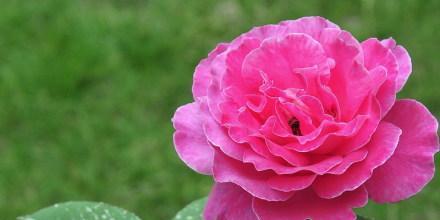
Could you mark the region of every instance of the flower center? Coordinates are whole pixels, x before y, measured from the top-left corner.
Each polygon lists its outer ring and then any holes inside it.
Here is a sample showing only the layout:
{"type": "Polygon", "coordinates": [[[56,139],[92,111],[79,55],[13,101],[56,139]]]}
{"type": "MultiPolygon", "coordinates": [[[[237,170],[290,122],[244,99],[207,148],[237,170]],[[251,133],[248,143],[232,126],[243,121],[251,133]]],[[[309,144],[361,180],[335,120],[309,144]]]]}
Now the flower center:
{"type": "Polygon", "coordinates": [[[291,129],[293,134],[297,136],[302,136],[302,134],[300,128],[300,124],[299,120],[295,117],[292,117],[288,122],[289,125],[291,129]]]}

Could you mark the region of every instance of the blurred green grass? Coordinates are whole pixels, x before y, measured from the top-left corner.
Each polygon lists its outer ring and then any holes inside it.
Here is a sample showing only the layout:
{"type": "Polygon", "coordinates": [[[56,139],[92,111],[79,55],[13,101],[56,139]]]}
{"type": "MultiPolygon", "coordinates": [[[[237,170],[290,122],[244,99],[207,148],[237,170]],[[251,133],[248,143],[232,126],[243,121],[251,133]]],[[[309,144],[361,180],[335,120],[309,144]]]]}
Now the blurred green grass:
{"type": "MultiPolygon", "coordinates": [[[[439,86],[440,52],[440,1],[395,0],[331,1],[253,1],[249,0],[231,1],[120,0],[106,1],[61,1],[57,0],[29,1],[4,0],[0,8],[0,215],[2,219],[11,219],[57,202],[68,200],[96,200],[114,204],[135,212],[144,219],[168,219],[188,202],[208,194],[212,181],[208,178],[194,173],[181,162],[174,152],[170,119],[178,106],[191,101],[191,83],[194,66],[219,42],[228,41],[254,26],[310,15],[325,16],[351,32],[360,40],[373,36],[384,38],[392,36],[412,54],[414,69],[413,74],[400,96],[418,99],[427,105],[435,115],[440,116],[440,91],[439,86]]],[[[440,174],[423,192],[409,200],[393,205],[369,205],[359,213],[379,219],[395,220],[399,219],[440,219],[440,174]]]]}

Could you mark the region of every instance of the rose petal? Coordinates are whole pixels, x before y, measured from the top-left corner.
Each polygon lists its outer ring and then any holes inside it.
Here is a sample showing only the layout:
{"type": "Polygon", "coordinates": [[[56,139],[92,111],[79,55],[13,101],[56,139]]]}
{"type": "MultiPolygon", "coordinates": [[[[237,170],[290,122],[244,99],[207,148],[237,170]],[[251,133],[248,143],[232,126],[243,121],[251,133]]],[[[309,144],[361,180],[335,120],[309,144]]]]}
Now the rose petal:
{"type": "Polygon", "coordinates": [[[377,124],[370,118],[372,116],[362,115],[357,115],[354,119],[347,123],[337,122],[325,120],[316,130],[306,135],[297,138],[298,144],[293,141],[285,145],[286,148],[295,150],[301,152],[307,152],[328,153],[334,150],[345,150],[345,153],[357,150],[360,147],[367,141],[371,135],[371,132],[366,134],[363,130],[375,128],[377,124]]]}
{"type": "Polygon", "coordinates": [[[308,157],[304,154],[293,150],[286,149],[286,148],[275,143],[268,139],[266,139],[266,145],[268,149],[272,154],[282,158],[287,162],[293,166],[304,166],[308,164],[310,162],[308,157]]]}
{"type": "Polygon", "coordinates": [[[316,177],[316,175],[312,174],[310,175],[283,175],[275,176],[269,179],[268,182],[269,186],[274,189],[281,191],[288,192],[302,190],[308,187],[312,184],[316,177]]]}
{"type": "Polygon", "coordinates": [[[374,38],[370,38],[361,43],[363,49],[365,61],[365,65],[367,69],[372,70],[380,66],[386,67],[387,73],[387,80],[383,83],[382,88],[379,89],[378,94],[378,99],[381,104],[382,108],[382,115],[385,115],[389,111],[393,104],[395,100],[396,88],[396,78],[399,72],[399,66],[396,58],[392,52],[378,40],[374,38]]]}
{"type": "Polygon", "coordinates": [[[287,32],[290,33],[304,33],[314,38],[314,39],[318,39],[320,35],[322,30],[326,28],[334,28],[339,29],[339,27],[335,24],[328,20],[324,18],[316,16],[313,16],[309,17],[305,17],[295,20],[284,21],[279,24],[287,27],[287,32]]]}
{"type": "Polygon", "coordinates": [[[369,152],[365,149],[360,149],[360,150],[353,152],[344,157],[341,163],[330,170],[327,174],[332,174],[339,175],[345,173],[348,168],[352,166],[352,165],[365,159],[368,153],[369,152]]]}
{"type": "Polygon", "coordinates": [[[172,120],[176,132],[174,134],[174,144],[178,155],[186,164],[194,170],[200,173],[210,175],[212,174],[212,166],[214,157],[214,153],[212,148],[209,144],[203,132],[203,123],[207,115],[202,111],[199,103],[191,103],[178,108],[172,120]]]}
{"type": "Polygon", "coordinates": [[[243,157],[243,152],[247,149],[245,144],[238,143],[232,140],[228,133],[226,128],[223,127],[211,118],[207,117],[204,122],[203,127],[204,134],[205,134],[208,141],[213,145],[221,149],[225,154],[238,160],[241,160],[243,157]]]}
{"type": "Polygon", "coordinates": [[[234,184],[230,183],[216,183],[213,187],[206,205],[204,211],[203,215],[205,220],[227,220],[231,219],[250,220],[257,220],[257,218],[253,211],[252,206],[252,196],[238,186],[234,184]]]}
{"type": "Polygon", "coordinates": [[[365,160],[352,166],[344,173],[340,175],[324,175],[320,177],[314,182],[313,187],[314,190],[320,197],[328,199],[338,197],[344,192],[354,190],[360,186],[371,177],[374,169],[383,164],[390,158],[397,146],[401,132],[399,128],[392,124],[387,122],[382,122],[378,127],[370,142],[365,147],[368,151],[368,155],[365,160]]]}
{"type": "Polygon", "coordinates": [[[292,198],[287,201],[281,202],[270,202],[254,198],[253,205],[254,210],[259,220],[302,220],[306,219],[321,220],[356,220],[356,215],[352,209],[366,205],[368,199],[368,195],[365,189],[362,187],[354,191],[345,193],[339,197],[334,199],[323,199],[319,197],[311,190],[303,190],[296,193],[292,198]]]}
{"type": "Polygon", "coordinates": [[[331,28],[340,29],[337,25],[326,19],[318,16],[312,16],[308,17],[304,17],[294,20],[283,21],[278,24],[271,24],[253,28],[248,32],[243,34],[230,44],[239,44],[241,38],[250,38],[248,37],[256,38],[262,40],[273,37],[281,37],[286,35],[290,33],[303,33],[309,35],[313,37],[318,36],[323,29],[327,28],[331,28]]]}
{"type": "Polygon", "coordinates": [[[253,87],[248,88],[241,77],[241,73],[243,62],[246,56],[252,51],[260,46],[261,41],[255,38],[243,38],[241,44],[236,48],[230,50],[226,56],[225,64],[227,68],[226,72],[222,78],[222,87],[234,87],[234,94],[231,94],[231,98],[237,102],[243,104],[245,101],[245,94],[253,93],[252,89],[253,87]]]}
{"type": "Polygon", "coordinates": [[[287,174],[294,174],[305,171],[314,173],[320,175],[327,173],[328,171],[342,162],[342,157],[337,155],[331,156],[323,156],[318,160],[318,158],[313,158],[318,161],[308,164],[310,165],[298,166],[293,166],[283,164],[273,159],[263,157],[251,151],[245,151],[243,158],[243,162],[249,163],[253,164],[257,171],[266,171],[271,170],[280,175],[287,174]]]}
{"type": "Polygon", "coordinates": [[[434,161],[434,154],[439,151],[439,142],[437,133],[438,127],[438,123],[434,116],[420,103],[414,100],[398,100],[395,104],[384,120],[391,122],[402,129],[402,134],[396,150],[393,156],[382,166],[375,170],[373,175],[367,183],[367,188],[370,196],[374,201],[382,203],[385,202],[395,202],[409,198],[417,193],[433,178],[435,166],[434,161]]]}
{"type": "Polygon", "coordinates": [[[358,109],[370,92],[372,81],[367,71],[364,67],[363,54],[359,43],[350,33],[336,29],[330,28],[323,30],[319,39],[328,56],[334,60],[335,65],[331,72],[328,85],[338,100],[338,119],[345,121],[351,120],[358,109]]]}
{"type": "Polygon", "coordinates": [[[286,29],[286,27],[280,25],[274,24],[270,24],[261,26],[257,27],[253,27],[249,32],[243,34],[236,39],[232,41],[232,44],[239,44],[241,40],[239,39],[250,38],[255,38],[261,40],[261,41],[268,38],[275,37],[284,36],[287,34],[286,29]]]}
{"type": "Polygon", "coordinates": [[[372,84],[374,83],[363,65],[357,62],[350,64],[346,64],[351,66],[350,70],[344,71],[340,70],[337,62],[335,69],[332,73],[330,78],[329,85],[334,93],[337,97],[341,108],[341,121],[347,121],[352,119],[364,101],[372,91],[372,84]]]}
{"type": "Polygon", "coordinates": [[[269,201],[282,201],[286,200],[292,196],[293,192],[283,192],[275,190],[268,186],[267,181],[269,177],[275,174],[272,172],[260,172],[256,171],[252,165],[243,163],[237,160],[235,160],[227,156],[219,150],[216,149],[214,158],[213,175],[216,182],[225,183],[229,182],[234,183],[238,185],[253,196],[269,201]]]}
{"type": "Polygon", "coordinates": [[[396,80],[396,87],[397,91],[400,91],[403,87],[412,71],[412,64],[411,59],[406,49],[403,47],[399,45],[396,46],[396,42],[392,39],[387,39],[380,42],[385,46],[390,49],[396,58],[399,66],[399,69],[398,74],[396,80]]]}
{"type": "Polygon", "coordinates": [[[371,70],[370,73],[374,78],[374,86],[376,91],[372,93],[376,93],[376,97],[380,105],[381,114],[380,112],[380,118],[383,118],[391,108],[394,103],[395,103],[396,99],[396,88],[395,90],[396,85],[395,81],[393,81],[387,80],[388,76],[387,75],[387,70],[382,66],[378,66],[371,70]],[[384,75],[387,78],[383,79],[384,75]],[[382,76],[377,76],[380,75],[382,76]]]}
{"type": "Polygon", "coordinates": [[[268,78],[274,81],[274,85],[280,89],[291,88],[299,88],[304,87],[303,80],[300,74],[296,74],[291,71],[295,68],[299,68],[310,67],[322,63],[326,61],[326,57],[323,49],[319,43],[308,35],[302,34],[290,34],[281,39],[277,38],[269,38],[263,41],[262,45],[248,54],[243,63],[242,75],[246,84],[258,88],[258,86],[262,84],[263,80],[261,77],[256,78],[261,71],[267,74],[268,78]]]}
{"type": "Polygon", "coordinates": [[[361,43],[362,49],[363,49],[365,66],[370,70],[378,66],[384,66],[387,70],[388,76],[394,79],[397,75],[399,67],[396,58],[393,53],[378,40],[375,38],[369,38],[361,43]]]}
{"type": "Polygon", "coordinates": [[[304,68],[294,70],[299,73],[303,76],[306,86],[303,93],[314,97],[319,100],[324,109],[327,110],[326,113],[332,116],[336,119],[340,118],[340,114],[339,104],[337,99],[328,86],[326,85],[330,74],[330,70],[335,67],[335,62],[332,58],[328,58],[326,62],[320,65],[304,68]]]}
{"type": "Polygon", "coordinates": [[[370,95],[360,108],[360,112],[358,114],[355,119],[367,117],[367,119],[354,130],[354,132],[347,136],[340,137],[336,136],[330,136],[322,146],[321,148],[325,150],[327,147],[327,152],[332,149],[336,153],[344,155],[357,150],[361,148],[367,144],[370,140],[380,122],[380,105],[377,100],[377,99],[370,95]]]}
{"type": "Polygon", "coordinates": [[[229,45],[224,43],[220,43],[222,44],[218,44],[216,48],[210,53],[209,53],[208,57],[202,60],[195,69],[193,86],[192,91],[195,100],[199,97],[202,97],[207,95],[208,88],[211,82],[211,66],[212,62],[216,57],[227,49],[229,45]]]}
{"type": "Polygon", "coordinates": [[[224,123],[225,121],[222,114],[220,107],[221,103],[223,103],[227,100],[221,95],[221,89],[218,82],[214,80],[211,80],[211,83],[208,88],[207,93],[207,101],[209,109],[209,111],[211,115],[216,121],[220,123],[224,123]]]}

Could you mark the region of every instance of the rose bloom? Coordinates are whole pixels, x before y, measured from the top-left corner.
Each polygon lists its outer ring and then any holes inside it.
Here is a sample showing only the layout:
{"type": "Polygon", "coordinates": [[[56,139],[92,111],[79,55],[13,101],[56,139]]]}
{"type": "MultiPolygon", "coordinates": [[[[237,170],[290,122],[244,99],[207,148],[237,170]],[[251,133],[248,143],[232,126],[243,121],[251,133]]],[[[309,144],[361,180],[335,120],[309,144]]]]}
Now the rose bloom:
{"type": "Polygon", "coordinates": [[[222,219],[243,220],[311,220],[356,219],[353,209],[367,204],[369,198],[379,203],[395,202],[409,198],[419,192],[434,177],[434,155],[439,149],[437,120],[421,103],[410,99],[396,100],[396,93],[401,90],[411,72],[411,60],[406,50],[392,39],[380,40],[372,37],[360,43],[348,32],[327,20],[319,17],[306,17],[295,20],[254,28],[228,43],[220,43],[196,68],[192,91],[195,101],[177,109],[173,119],[175,129],[174,142],[177,153],[188,166],[200,173],[213,176],[215,183],[204,211],[204,218],[208,220],[222,219]]]}

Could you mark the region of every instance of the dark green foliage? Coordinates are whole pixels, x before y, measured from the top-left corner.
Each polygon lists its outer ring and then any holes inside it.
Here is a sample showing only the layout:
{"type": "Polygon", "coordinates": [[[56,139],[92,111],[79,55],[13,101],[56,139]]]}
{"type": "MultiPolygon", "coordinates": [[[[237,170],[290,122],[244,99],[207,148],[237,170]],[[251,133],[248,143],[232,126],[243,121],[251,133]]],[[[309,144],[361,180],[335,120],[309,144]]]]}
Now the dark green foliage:
{"type": "Polygon", "coordinates": [[[194,201],[187,205],[174,216],[173,220],[203,220],[203,212],[207,199],[206,197],[194,201]]]}
{"type": "Polygon", "coordinates": [[[32,214],[25,216],[17,218],[19,220],[69,220],[67,219],[76,220],[92,220],[90,219],[99,220],[140,220],[137,216],[125,210],[106,204],[102,203],[90,202],[65,202],[67,203],[58,204],[42,209],[32,214]]]}

